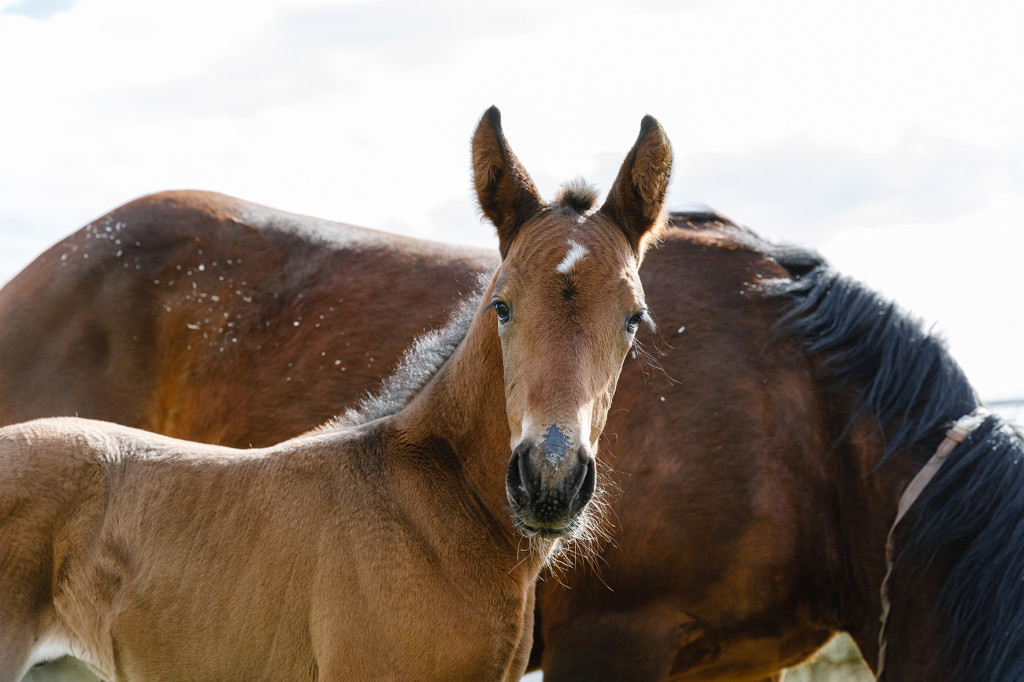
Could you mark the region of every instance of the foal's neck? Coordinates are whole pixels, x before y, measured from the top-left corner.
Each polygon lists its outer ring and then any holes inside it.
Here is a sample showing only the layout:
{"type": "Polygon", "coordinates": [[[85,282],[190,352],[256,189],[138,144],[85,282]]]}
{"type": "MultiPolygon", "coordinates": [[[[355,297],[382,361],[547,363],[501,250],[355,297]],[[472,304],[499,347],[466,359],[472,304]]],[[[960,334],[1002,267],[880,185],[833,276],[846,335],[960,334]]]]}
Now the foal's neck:
{"type": "MultiPolygon", "coordinates": [[[[391,419],[390,426],[405,445],[402,451],[417,460],[417,466],[457,467],[458,495],[468,495],[486,518],[490,533],[510,554],[517,569],[536,574],[541,569],[550,541],[534,541],[534,551],[527,557],[528,544],[512,523],[505,491],[505,481],[510,453],[510,434],[506,409],[501,347],[494,321],[481,312],[481,305],[463,341],[448,360],[409,405],[391,419]]],[[[490,300],[490,288],[482,300],[490,300]]]]}

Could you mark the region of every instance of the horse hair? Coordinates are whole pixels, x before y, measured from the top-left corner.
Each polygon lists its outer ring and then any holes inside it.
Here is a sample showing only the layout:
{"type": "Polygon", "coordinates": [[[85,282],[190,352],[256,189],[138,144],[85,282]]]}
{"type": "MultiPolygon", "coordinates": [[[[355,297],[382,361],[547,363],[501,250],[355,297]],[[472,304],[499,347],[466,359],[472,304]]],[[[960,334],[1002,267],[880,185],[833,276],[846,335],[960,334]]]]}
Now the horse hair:
{"type": "Polygon", "coordinates": [[[935,605],[944,627],[935,663],[949,661],[955,665],[953,679],[998,680],[1024,680],[1024,566],[1021,561],[1024,536],[1024,447],[1021,432],[997,417],[990,417],[957,449],[917,501],[908,527],[901,532],[904,546],[898,555],[893,571],[906,570],[910,586],[934,563],[944,562],[945,580],[935,605]]]}
{"type": "Polygon", "coordinates": [[[562,185],[554,203],[583,216],[593,208],[597,200],[597,191],[595,187],[589,184],[580,176],[562,185]]]}
{"type": "Polygon", "coordinates": [[[689,230],[727,230],[736,241],[754,251],[765,255],[774,260],[785,269],[791,278],[798,279],[818,268],[828,266],[827,261],[813,249],[787,244],[776,244],[765,239],[749,228],[735,223],[727,217],[708,207],[672,211],[669,216],[669,224],[676,229],[689,230]]]}
{"type": "MultiPolygon", "coordinates": [[[[901,525],[894,574],[904,577],[911,588],[932,566],[945,573],[933,614],[942,634],[931,665],[950,664],[954,679],[995,680],[1024,679],[1024,567],[1020,560],[1024,537],[1024,440],[1019,431],[996,416],[987,418],[952,454],[901,525]]],[[[976,394],[941,339],[923,329],[919,321],[859,283],[827,268],[817,268],[799,280],[776,284],[774,293],[788,299],[786,312],[778,324],[782,330],[796,335],[807,352],[821,356],[822,371],[838,388],[856,386],[860,391],[850,423],[863,416],[876,420],[886,443],[883,457],[908,449],[922,459],[934,452],[947,428],[978,405],[976,394]]]]}
{"type": "Polygon", "coordinates": [[[780,264],[787,271],[791,278],[796,279],[802,278],[819,268],[827,267],[827,261],[815,251],[797,246],[771,244],[767,242],[762,242],[764,246],[760,249],[780,264]]]}
{"type": "Polygon", "coordinates": [[[786,311],[777,324],[778,328],[799,337],[805,350],[811,354],[823,356],[822,369],[835,388],[844,389],[853,385],[861,388],[850,423],[867,415],[877,420],[886,441],[885,455],[920,444],[937,446],[949,425],[978,405],[977,397],[960,367],[948,352],[943,339],[923,329],[919,321],[862,284],[827,267],[819,267],[798,279],[777,284],[775,293],[789,299],[786,311]]]}
{"type": "Polygon", "coordinates": [[[325,428],[336,426],[356,426],[397,413],[405,407],[447,361],[464,339],[475,316],[480,299],[489,283],[493,272],[488,272],[480,275],[473,292],[465,296],[455,307],[443,327],[426,333],[417,338],[405,352],[395,372],[384,380],[376,392],[367,394],[356,407],[346,409],[345,413],[328,423],[325,428]]]}
{"type": "Polygon", "coordinates": [[[701,230],[724,225],[735,225],[731,220],[709,207],[704,207],[670,211],[669,220],[672,225],[678,229],[701,230]]]}

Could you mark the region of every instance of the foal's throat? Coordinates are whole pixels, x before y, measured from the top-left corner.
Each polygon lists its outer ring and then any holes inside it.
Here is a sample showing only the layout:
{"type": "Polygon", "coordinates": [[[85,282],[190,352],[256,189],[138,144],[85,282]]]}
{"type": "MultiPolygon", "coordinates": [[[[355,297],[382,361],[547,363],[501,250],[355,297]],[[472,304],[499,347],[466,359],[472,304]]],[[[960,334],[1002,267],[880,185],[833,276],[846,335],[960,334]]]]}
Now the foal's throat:
{"type": "Polygon", "coordinates": [[[510,434],[506,409],[501,347],[496,328],[487,323],[494,319],[478,311],[463,341],[448,360],[407,407],[393,417],[390,425],[417,458],[434,458],[444,468],[457,467],[461,483],[478,502],[512,545],[518,546],[521,536],[512,523],[505,491],[505,480],[510,452],[510,434]]]}

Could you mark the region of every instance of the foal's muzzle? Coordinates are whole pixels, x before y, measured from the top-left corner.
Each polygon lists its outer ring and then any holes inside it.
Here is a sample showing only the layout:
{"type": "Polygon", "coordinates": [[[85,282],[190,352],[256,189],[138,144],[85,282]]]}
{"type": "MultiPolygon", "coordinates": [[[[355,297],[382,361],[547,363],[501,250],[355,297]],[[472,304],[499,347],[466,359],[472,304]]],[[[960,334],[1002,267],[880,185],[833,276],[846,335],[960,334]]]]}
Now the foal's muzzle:
{"type": "Polygon", "coordinates": [[[581,513],[595,492],[596,482],[596,460],[584,446],[560,452],[547,451],[542,443],[521,442],[514,450],[509,461],[506,479],[506,494],[518,524],[526,534],[552,538],[570,534],[579,525],[581,513]]]}

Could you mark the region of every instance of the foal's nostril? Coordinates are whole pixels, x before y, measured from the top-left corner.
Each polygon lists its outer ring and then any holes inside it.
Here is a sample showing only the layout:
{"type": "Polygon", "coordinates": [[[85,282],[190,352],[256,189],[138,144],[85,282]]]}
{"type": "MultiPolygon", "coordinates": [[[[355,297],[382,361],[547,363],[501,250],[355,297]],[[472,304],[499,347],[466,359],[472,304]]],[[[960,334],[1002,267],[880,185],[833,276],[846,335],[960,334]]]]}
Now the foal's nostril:
{"type": "Polygon", "coordinates": [[[523,489],[526,491],[528,498],[532,498],[537,493],[537,485],[535,485],[530,474],[528,456],[529,458],[529,445],[521,444],[517,447],[517,451],[521,449],[521,453],[518,462],[518,467],[523,489]]]}
{"type": "Polygon", "coordinates": [[[513,451],[508,463],[506,478],[506,494],[510,503],[526,528],[545,528],[547,532],[557,535],[566,532],[572,525],[574,517],[580,513],[594,495],[596,484],[596,461],[585,447],[570,448],[562,453],[557,462],[553,462],[549,452],[537,449],[536,444],[520,443],[513,451]],[[537,467],[551,471],[537,472],[537,467]]]}
{"type": "Polygon", "coordinates": [[[531,488],[527,462],[529,448],[528,444],[520,443],[514,450],[510,458],[506,478],[506,490],[511,502],[522,507],[529,504],[534,492],[531,488]]]}
{"type": "Polygon", "coordinates": [[[577,479],[576,486],[575,499],[578,500],[581,506],[585,505],[592,497],[596,489],[596,463],[595,458],[590,456],[582,447],[578,452],[578,458],[582,467],[581,471],[577,479]]]}

